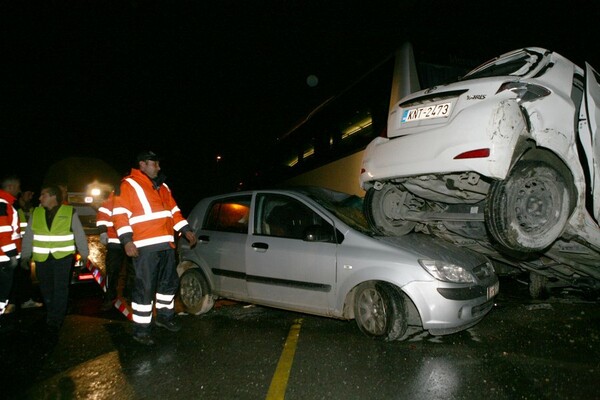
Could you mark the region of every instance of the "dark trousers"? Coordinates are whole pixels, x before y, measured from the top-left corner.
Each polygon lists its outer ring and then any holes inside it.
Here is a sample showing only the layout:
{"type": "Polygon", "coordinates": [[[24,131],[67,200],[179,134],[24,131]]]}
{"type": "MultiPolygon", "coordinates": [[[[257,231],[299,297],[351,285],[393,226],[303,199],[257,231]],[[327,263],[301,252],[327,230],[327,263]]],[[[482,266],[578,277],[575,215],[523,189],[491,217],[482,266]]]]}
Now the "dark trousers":
{"type": "Polygon", "coordinates": [[[73,260],[73,256],[68,256],[61,259],[56,259],[50,258],[43,262],[36,262],[36,274],[39,281],[40,288],[47,311],[47,315],[46,320],[48,325],[54,327],[61,327],[67,312],[71,268],[73,260]]]}
{"type": "Polygon", "coordinates": [[[134,326],[134,334],[146,334],[150,332],[151,328],[151,323],[154,301],[156,300],[156,315],[158,319],[170,320],[174,315],[173,301],[165,301],[165,297],[174,296],[180,283],[176,272],[175,257],[174,249],[170,249],[146,253],[140,252],[139,256],[133,259],[135,274],[135,286],[132,295],[132,303],[134,326]]]}
{"type": "Polygon", "coordinates": [[[22,268],[16,267],[14,275],[14,282],[10,297],[10,302],[20,306],[24,302],[34,298],[34,293],[31,274],[31,270],[26,270],[22,268]]]}
{"type": "Polygon", "coordinates": [[[109,244],[107,248],[106,259],[106,264],[107,290],[105,296],[105,300],[113,301],[116,299],[120,273],[124,262],[126,265],[126,279],[125,286],[123,290],[123,295],[127,298],[131,298],[131,294],[134,283],[134,279],[135,273],[131,259],[127,257],[123,248],[121,245],[113,244],[109,244]]]}
{"type": "Polygon", "coordinates": [[[9,261],[5,262],[0,262],[0,303],[3,305],[0,305],[0,313],[4,311],[5,308],[8,304],[9,297],[12,287],[13,283],[14,269],[9,266],[9,261]]]}

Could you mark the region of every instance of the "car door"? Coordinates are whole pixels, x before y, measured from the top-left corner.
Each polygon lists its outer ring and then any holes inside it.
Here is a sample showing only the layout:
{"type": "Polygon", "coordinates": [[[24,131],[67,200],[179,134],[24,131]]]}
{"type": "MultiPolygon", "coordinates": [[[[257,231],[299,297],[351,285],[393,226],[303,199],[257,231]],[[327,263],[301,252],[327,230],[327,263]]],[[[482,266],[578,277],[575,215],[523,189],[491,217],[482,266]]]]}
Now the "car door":
{"type": "Polygon", "coordinates": [[[247,296],[245,262],[245,249],[247,244],[251,195],[236,195],[217,199],[208,205],[208,210],[204,219],[201,231],[197,233],[199,241],[199,253],[210,270],[213,280],[214,288],[218,294],[228,297],[244,300],[247,296]]]}
{"type": "Polygon", "coordinates": [[[586,109],[590,132],[592,137],[594,174],[592,190],[593,192],[593,199],[594,215],[597,221],[600,221],[600,139],[597,135],[598,129],[598,125],[600,122],[600,77],[596,71],[586,62],[586,109]]]}
{"type": "Polygon", "coordinates": [[[332,303],[335,292],[336,274],[336,244],[333,224],[306,204],[297,199],[287,195],[270,193],[258,193],[255,200],[255,207],[253,231],[249,238],[246,254],[248,293],[251,300],[259,303],[301,311],[325,314],[332,303]],[[307,240],[307,233],[312,241],[307,240]],[[311,234],[319,231],[318,235],[311,234]]]}

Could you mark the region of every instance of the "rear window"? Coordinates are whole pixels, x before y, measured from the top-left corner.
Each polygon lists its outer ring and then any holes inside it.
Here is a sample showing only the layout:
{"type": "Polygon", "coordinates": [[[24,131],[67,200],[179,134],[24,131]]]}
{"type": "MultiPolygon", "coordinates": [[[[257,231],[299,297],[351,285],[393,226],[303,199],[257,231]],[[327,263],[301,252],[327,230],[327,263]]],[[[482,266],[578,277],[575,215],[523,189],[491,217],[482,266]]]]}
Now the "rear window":
{"type": "Polygon", "coordinates": [[[251,196],[238,196],[231,198],[221,199],[212,203],[202,229],[206,230],[241,233],[247,233],[250,207],[251,200],[251,196]]]}
{"type": "Polygon", "coordinates": [[[466,74],[461,80],[477,79],[481,78],[501,76],[524,76],[538,64],[542,58],[542,55],[537,53],[521,51],[509,56],[498,58],[479,67],[466,74]]]}

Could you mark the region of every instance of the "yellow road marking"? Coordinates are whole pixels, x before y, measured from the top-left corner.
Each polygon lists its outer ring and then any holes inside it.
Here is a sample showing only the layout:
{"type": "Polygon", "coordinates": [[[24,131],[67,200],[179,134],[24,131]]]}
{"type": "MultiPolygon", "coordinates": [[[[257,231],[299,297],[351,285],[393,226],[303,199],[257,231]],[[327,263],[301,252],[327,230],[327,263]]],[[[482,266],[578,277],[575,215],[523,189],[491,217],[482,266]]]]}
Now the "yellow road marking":
{"type": "Polygon", "coordinates": [[[300,331],[302,319],[297,319],[291,327],[281,355],[269,388],[267,395],[266,400],[280,400],[284,399],[288,381],[296,349],[300,331]]]}

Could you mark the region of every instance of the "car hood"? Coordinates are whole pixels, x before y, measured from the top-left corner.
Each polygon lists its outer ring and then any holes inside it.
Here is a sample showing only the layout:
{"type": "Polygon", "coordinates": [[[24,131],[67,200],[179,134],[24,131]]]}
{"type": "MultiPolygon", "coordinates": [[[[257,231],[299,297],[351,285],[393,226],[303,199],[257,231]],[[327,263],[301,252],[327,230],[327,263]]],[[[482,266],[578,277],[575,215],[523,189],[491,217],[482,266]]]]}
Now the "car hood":
{"type": "Polygon", "coordinates": [[[417,255],[421,259],[437,260],[472,268],[485,263],[489,260],[486,257],[468,249],[457,246],[451,243],[438,238],[427,235],[417,233],[414,233],[397,237],[381,236],[372,237],[381,242],[401,249],[417,255]]]}

